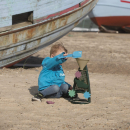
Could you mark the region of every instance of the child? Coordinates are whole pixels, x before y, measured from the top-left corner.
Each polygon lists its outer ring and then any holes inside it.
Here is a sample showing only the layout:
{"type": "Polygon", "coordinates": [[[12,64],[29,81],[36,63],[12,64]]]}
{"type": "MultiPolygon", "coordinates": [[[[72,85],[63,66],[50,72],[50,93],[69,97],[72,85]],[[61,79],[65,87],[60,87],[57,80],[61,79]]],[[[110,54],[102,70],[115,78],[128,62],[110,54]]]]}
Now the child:
{"type": "Polygon", "coordinates": [[[72,86],[68,84],[68,83],[64,81],[65,77],[64,71],[63,71],[62,67],[62,63],[63,63],[68,59],[66,58],[62,58],[60,59],[56,58],[60,55],[62,55],[66,56],[67,54],[67,50],[64,46],[60,44],[56,44],[51,47],[50,53],[50,57],[46,57],[42,62],[43,69],[42,70],[40,73],[38,81],[39,89],[39,93],[35,95],[32,99],[32,101],[41,101],[41,99],[45,97],[56,98],[60,98],[62,96],[67,94],[68,93],[68,89],[72,90],[72,86]]]}

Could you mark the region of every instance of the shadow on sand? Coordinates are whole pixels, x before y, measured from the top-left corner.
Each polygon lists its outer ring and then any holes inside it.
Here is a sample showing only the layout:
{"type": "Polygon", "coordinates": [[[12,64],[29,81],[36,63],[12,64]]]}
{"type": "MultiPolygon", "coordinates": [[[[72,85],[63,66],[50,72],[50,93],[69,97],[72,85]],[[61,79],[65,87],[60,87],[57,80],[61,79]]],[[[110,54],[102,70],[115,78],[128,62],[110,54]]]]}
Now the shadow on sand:
{"type": "Polygon", "coordinates": [[[30,93],[30,94],[34,96],[37,92],[38,94],[38,86],[33,86],[28,89],[30,93]]]}
{"type": "Polygon", "coordinates": [[[41,58],[37,56],[36,57],[32,56],[29,57],[23,60],[16,64],[15,64],[9,68],[17,68],[21,67],[26,69],[27,68],[31,68],[40,67],[42,62],[44,58],[41,58]]]}
{"type": "MultiPolygon", "coordinates": [[[[32,86],[28,89],[30,93],[33,97],[35,94],[38,93],[39,91],[38,91],[38,86],[32,86]]],[[[63,98],[69,102],[70,102],[70,98],[67,97],[63,95],[61,98],[63,98]]],[[[49,97],[45,97],[45,99],[52,99],[52,98],[49,97]]],[[[54,98],[53,99],[54,99],[54,98]]]]}

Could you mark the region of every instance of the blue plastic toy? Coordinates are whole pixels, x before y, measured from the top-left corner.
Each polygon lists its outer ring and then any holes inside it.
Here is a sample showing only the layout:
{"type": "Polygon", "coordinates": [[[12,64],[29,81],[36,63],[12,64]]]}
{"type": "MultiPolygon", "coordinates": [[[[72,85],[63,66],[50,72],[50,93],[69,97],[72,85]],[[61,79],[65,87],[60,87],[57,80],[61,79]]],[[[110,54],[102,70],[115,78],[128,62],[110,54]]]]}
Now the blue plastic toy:
{"type": "Polygon", "coordinates": [[[82,51],[76,51],[71,54],[69,54],[66,56],[60,55],[62,56],[57,57],[58,59],[71,57],[74,58],[78,58],[82,57],[82,51]]]}

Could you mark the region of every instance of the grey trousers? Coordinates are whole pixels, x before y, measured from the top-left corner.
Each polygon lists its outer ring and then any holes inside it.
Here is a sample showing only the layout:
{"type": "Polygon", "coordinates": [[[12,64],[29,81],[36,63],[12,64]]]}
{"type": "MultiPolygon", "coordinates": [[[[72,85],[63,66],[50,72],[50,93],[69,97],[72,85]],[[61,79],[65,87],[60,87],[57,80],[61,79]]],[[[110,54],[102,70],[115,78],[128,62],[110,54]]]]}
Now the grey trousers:
{"type": "Polygon", "coordinates": [[[46,98],[59,98],[64,95],[67,94],[69,86],[66,84],[62,84],[60,87],[56,85],[53,85],[39,92],[42,94],[44,94],[42,95],[46,98]]]}

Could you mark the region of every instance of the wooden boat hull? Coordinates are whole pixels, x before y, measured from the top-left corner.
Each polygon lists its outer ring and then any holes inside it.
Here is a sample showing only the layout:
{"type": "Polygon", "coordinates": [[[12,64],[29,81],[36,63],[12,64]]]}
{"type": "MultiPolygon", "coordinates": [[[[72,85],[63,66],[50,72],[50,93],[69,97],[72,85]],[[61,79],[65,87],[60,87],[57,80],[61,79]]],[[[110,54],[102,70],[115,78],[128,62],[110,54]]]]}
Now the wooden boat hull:
{"type": "Polygon", "coordinates": [[[99,28],[102,26],[106,27],[106,29],[115,30],[121,30],[128,26],[130,26],[130,0],[99,0],[97,4],[93,10],[89,13],[89,16],[94,23],[99,26],[99,28]]]}
{"type": "Polygon", "coordinates": [[[82,21],[82,20],[90,11],[95,5],[97,2],[97,0],[86,0],[85,3],[73,11],[63,14],[65,15],[57,16],[56,18],[56,14],[52,19],[45,19],[43,18],[35,20],[36,24],[28,25],[28,26],[12,30],[5,32],[0,33],[0,67],[6,66],[16,62],[29,56],[35,53],[41,49],[49,45],[62,37],[70,31],[78,24],[82,21]],[[41,22],[36,22],[39,21],[41,22]]]}

